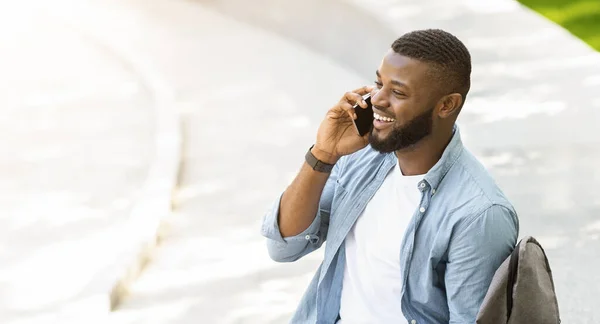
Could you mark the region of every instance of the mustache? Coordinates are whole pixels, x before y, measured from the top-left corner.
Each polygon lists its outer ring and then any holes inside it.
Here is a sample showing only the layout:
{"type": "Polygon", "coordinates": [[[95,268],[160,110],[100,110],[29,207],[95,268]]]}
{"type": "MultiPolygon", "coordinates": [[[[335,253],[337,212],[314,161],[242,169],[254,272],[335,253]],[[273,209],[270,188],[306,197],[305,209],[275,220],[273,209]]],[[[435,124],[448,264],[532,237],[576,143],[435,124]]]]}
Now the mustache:
{"type": "Polygon", "coordinates": [[[373,105],[373,107],[385,114],[390,116],[394,116],[394,114],[389,111],[385,108],[381,107],[382,106],[373,105]]]}

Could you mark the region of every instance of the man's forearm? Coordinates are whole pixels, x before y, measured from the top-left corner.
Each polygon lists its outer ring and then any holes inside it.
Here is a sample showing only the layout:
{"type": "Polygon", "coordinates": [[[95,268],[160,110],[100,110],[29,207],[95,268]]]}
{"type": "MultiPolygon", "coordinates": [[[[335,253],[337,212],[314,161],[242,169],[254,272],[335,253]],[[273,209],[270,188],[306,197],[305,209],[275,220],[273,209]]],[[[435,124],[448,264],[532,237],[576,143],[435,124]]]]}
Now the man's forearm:
{"type": "MultiPolygon", "coordinates": [[[[283,237],[287,237],[296,235],[307,229],[314,220],[318,211],[320,198],[328,178],[329,174],[313,170],[308,164],[303,163],[301,170],[293,181],[283,194],[280,205],[278,220],[280,232],[283,237]]],[[[317,149],[313,148],[312,153],[318,159],[328,163],[334,164],[337,160],[324,154],[317,149]]]]}

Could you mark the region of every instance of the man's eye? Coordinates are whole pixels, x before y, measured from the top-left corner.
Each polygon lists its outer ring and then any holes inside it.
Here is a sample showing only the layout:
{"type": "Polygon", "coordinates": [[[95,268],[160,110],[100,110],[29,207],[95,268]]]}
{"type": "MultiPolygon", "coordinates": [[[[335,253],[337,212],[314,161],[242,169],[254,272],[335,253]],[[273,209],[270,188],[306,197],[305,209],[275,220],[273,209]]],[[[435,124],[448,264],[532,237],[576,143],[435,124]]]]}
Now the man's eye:
{"type": "Polygon", "coordinates": [[[381,88],[383,86],[381,82],[375,81],[374,84],[379,88],[381,88]]]}
{"type": "Polygon", "coordinates": [[[395,90],[394,89],[393,93],[398,96],[405,96],[405,94],[399,91],[395,90]]]}

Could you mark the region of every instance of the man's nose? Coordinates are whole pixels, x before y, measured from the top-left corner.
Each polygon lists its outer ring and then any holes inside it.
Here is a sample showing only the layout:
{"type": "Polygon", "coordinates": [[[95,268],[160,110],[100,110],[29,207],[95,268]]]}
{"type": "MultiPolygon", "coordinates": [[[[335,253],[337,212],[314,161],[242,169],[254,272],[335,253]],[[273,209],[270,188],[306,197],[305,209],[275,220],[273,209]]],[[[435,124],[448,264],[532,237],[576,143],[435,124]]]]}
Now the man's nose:
{"type": "Polygon", "coordinates": [[[375,88],[371,94],[371,102],[373,106],[385,107],[389,106],[389,101],[386,99],[385,92],[380,89],[375,88]]]}

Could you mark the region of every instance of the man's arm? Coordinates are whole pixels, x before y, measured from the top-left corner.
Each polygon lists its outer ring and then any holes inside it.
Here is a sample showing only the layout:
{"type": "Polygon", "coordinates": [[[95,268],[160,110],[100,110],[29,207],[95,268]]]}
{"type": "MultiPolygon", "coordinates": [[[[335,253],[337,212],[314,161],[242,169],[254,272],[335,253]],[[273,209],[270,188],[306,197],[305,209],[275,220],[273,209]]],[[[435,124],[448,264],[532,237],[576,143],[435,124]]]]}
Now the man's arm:
{"type": "MultiPolygon", "coordinates": [[[[286,190],[281,198],[281,203],[278,217],[279,229],[282,237],[295,236],[306,230],[314,220],[318,209],[321,195],[330,174],[313,170],[307,163],[303,163],[300,172],[286,190]]],[[[318,159],[329,164],[335,164],[338,160],[314,146],[311,151],[314,156],[318,159]]]]}
{"type": "Polygon", "coordinates": [[[362,96],[374,90],[373,86],[365,86],[358,89],[345,93],[338,103],[329,110],[319,127],[315,144],[311,151],[316,158],[326,163],[335,165],[331,175],[313,170],[304,162],[299,173],[291,184],[265,217],[262,231],[264,236],[270,239],[267,244],[271,258],[280,262],[294,261],[321,246],[324,241],[328,227],[331,202],[335,187],[336,175],[339,169],[340,159],[365,147],[368,143],[369,133],[361,137],[353,126],[353,120],[357,118],[355,107],[365,109],[369,106],[362,96]]]}
{"type": "Polygon", "coordinates": [[[500,205],[493,205],[472,221],[456,238],[451,241],[448,253],[448,261],[445,276],[446,290],[451,323],[475,323],[476,317],[496,270],[510,254],[514,248],[518,234],[518,222],[512,210],[500,205]]]}
{"type": "MultiPolygon", "coordinates": [[[[304,163],[299,173],[293,182],[273,205],[264,218],[262,229],[262,234],[269,239],[267,245],[270,257],[274,260],[280,262],[292,262],[319,248],[326,239],[331,209],[331,205],[335,190],[335,185],[341,166],[345,159],[343,158],[335,164],[331,174],[318,173],[304,163]]],[[[320,159],[318,155],[314,155],[320,159]]]]}

